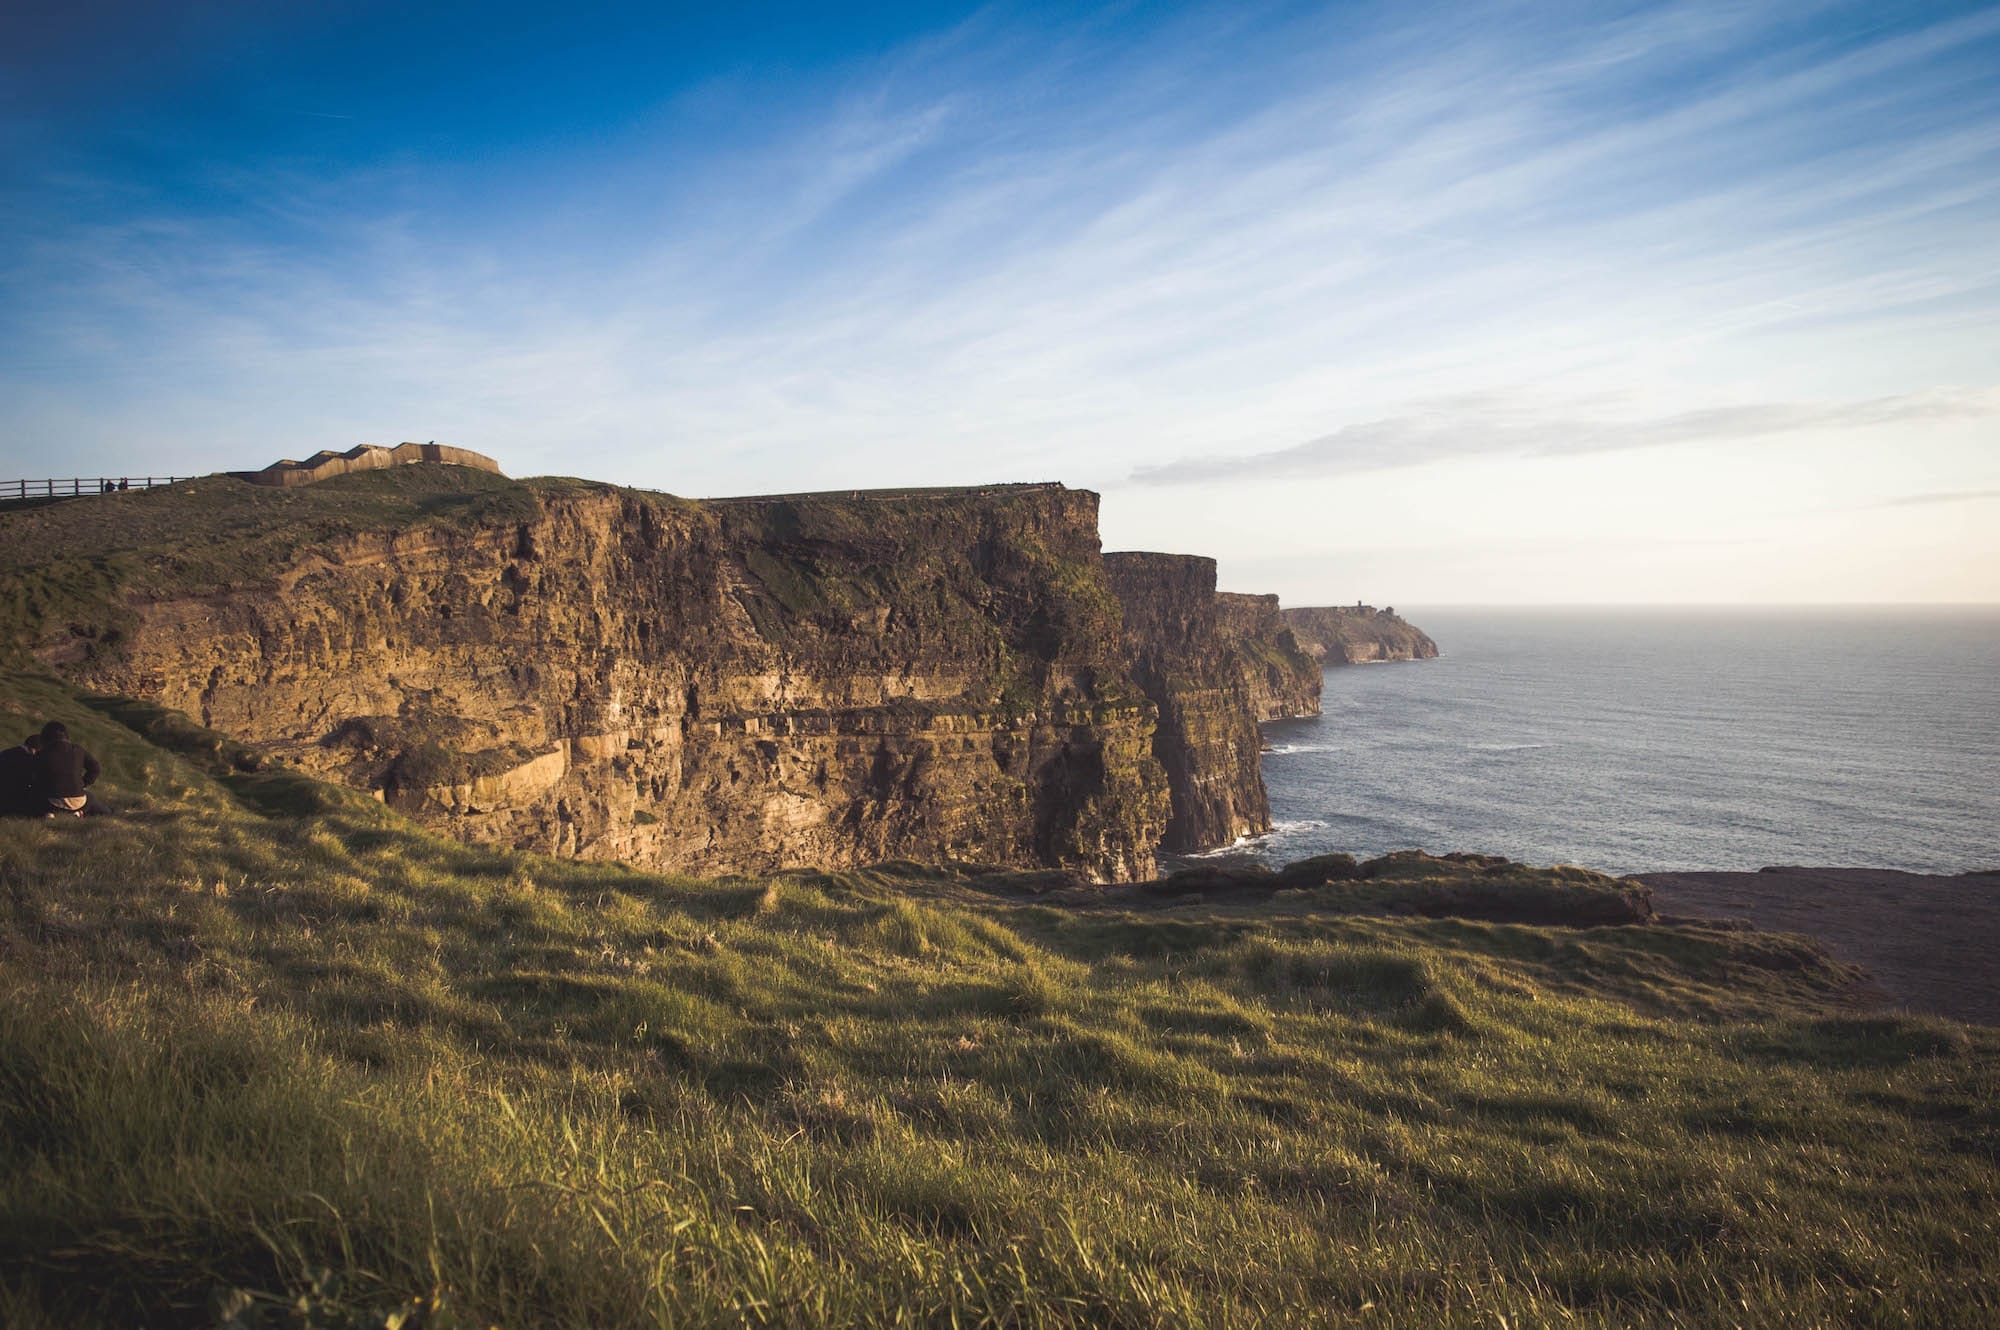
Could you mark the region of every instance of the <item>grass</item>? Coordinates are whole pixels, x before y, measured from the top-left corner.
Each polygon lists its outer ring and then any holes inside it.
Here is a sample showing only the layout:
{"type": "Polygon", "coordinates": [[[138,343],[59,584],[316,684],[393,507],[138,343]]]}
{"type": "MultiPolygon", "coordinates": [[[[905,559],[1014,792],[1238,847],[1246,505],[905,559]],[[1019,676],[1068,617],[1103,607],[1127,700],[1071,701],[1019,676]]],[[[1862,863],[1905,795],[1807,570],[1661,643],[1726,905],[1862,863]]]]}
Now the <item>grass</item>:
{"type": "Polygon", "coordinates": [[[424,834],[365,796],[243,764],[199,727],[27,676],[0,676],[0,734],[57,715],[104,761],[113,819],[0,825],[0,1322],[10,1326],[439,1327],[797,1325],[1990,1325],[2000,1320],[2000,1032],[1853,1007],[1853,975],[1794,938],[1686,926],[1556,927],[1389,914],[1382,881],[1223,899],[1050,906],[974,873],[912,866],[702,882],[470,847],[424,834]]]}

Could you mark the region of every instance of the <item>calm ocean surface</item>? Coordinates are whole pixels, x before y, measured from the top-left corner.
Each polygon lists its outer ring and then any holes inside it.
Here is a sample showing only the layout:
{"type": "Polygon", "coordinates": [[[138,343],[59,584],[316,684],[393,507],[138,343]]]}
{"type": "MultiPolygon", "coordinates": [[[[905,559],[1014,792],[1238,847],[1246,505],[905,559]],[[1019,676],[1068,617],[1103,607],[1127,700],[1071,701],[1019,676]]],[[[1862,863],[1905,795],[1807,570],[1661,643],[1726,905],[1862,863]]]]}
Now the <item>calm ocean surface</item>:
{"type": "Polygon", "coordinates": [[[1751,610],[1404,610],[1440,644],[1440,660],[1328,669],[1321,718],[1267,724],[1264,769],[1277,830],[1242,847],[1277,863],[1332,850],[1371,855],[1406,847],[1498,853],[1533,863],[1570,862],[1609,872],[1755,868],[1771,864],[1863,866],[1951,872],[2000,865],[2000,609],[1761,609],[1751,610]]]}

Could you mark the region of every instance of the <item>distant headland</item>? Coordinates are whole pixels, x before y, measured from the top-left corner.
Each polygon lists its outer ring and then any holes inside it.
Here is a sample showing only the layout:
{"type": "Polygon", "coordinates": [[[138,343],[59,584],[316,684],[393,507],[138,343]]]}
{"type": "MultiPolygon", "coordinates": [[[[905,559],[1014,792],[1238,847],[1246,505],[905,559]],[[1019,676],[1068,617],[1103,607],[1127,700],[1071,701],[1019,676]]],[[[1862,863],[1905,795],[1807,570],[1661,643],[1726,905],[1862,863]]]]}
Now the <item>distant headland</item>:
{"type": "Polygon", "coordinates": [[[1358,603],[1351,607],[1289,608],[1283,611],[1285,621],[1317,661],[1333,664],[1358,664],[1384,661],[1433,659],[1439,650],[1430,637],[1397,615],[1393,608],[1378,608],[1358,603]]]}

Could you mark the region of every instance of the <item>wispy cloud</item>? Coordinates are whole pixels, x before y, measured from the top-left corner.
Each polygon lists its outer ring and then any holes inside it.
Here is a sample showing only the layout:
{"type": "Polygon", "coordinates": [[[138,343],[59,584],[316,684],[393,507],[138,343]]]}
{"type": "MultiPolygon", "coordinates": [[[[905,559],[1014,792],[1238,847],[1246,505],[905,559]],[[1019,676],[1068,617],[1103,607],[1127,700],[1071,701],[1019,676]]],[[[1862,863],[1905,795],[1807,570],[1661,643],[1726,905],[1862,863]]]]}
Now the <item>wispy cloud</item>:
{"type": "Polygon", "coordinates": [[[1553,411],[1496,394],[1429,403],[1405,414],[1357,423],[1293,446],[1264,452],[1191,457],[1137,468],[1130,477],[1139,484],[1158,485],[1335,475],[1415,465],[1453,458],[1499,456],[1546,457],[1726,440],[1743,440],[1812,431],[1845,430],[2000,417],[2000,392],[1933,391],[1849,402],[1732,404],[1637,419],[1593,418],[1553,411]]]}

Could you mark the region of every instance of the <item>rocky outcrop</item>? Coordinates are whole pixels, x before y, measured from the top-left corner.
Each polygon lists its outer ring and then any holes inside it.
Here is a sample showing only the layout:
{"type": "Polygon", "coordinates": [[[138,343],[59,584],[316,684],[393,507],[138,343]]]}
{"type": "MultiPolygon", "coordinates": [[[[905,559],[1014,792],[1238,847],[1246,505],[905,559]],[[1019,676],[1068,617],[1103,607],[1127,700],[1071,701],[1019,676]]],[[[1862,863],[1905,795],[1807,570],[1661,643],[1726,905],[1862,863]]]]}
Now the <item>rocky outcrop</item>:
{"type": "Polygon", "coordinates": [[[1260,740],[1244,655],[1218,624],[1215,560],[1204,557],[1143,552],[1106,553],[1104,567],[1122,610],[1124,653],[1136,685],[1157,705],[1159,717],[1152,750],[1167,774],[1172,806],[1163,843],[1168,850],[1189,850],[1222,844],[1269,829],[1269,807],[1259,765],[1260,740]]]}
{"type": "Polygon", "coordinates": [[[1395,614],[1394,610],[1356,604],[1352,607],[1286,608],[1282,613],[1300,645],[1324,665],[1343,665],[1383,661],[1431,659],[1438,655],[1437,646],[1427,635],[1395,614]]]}
{"type": "MultiPolygon", "coordinates": [[[[906,496],[861,494],[700,503],[576,481],[511,482],[446,468],[397,468],[278,493],[217,479],[148,496],[148,531],[218,533],[179,552],[98,550],[124,580],[95,608],[68,605],[38,654],[81,682],[164,702],[278,760],[372,791],[424,822],[464,839],[704,874],[912,859],[1059,867],[1099,881],[1149,877],[1156,845],[1262,825],[1254,734],[1234,674],[1148,657],[1153,678],[1170,681],[1171,752],[1231,751],[1228,787],[1208,790],[1200,763],[1182,762],[1197,788],[1170,801],[1155,747],[1155,706],[1136,688],[1122,655],[1121,614],[1099,559],[1096,495],[1049,485],[906,496]]],[[[0,545],[46,558],[60,531],[50,524],[0,545]]],[[[1193,598],[1212,601],[1213,564],[1193,598]]]]}
{"type": "Polygon", "coordinates": [[[1217,630],[1236,653],[1253,714],[1258,722],[1320,715],[1321,671],[1319,660],[1301,645],[1280,611],[1277,596],[1219,592],[1216,597],[1217,630]]]}

